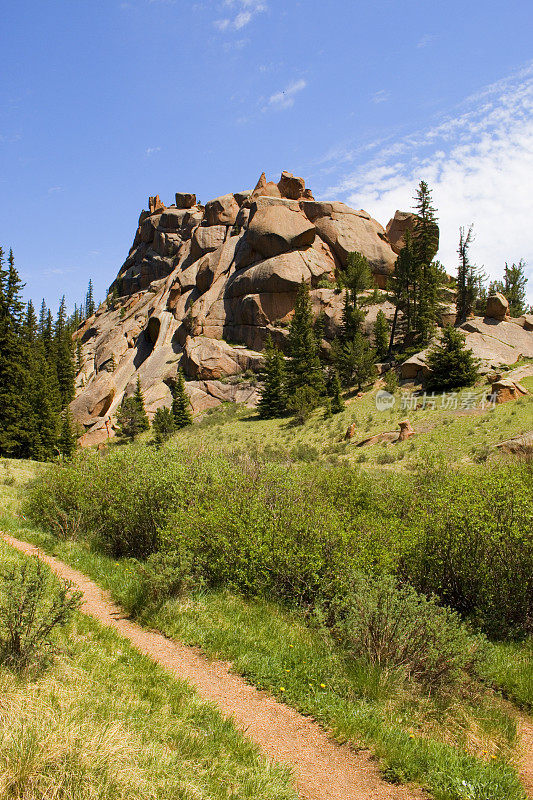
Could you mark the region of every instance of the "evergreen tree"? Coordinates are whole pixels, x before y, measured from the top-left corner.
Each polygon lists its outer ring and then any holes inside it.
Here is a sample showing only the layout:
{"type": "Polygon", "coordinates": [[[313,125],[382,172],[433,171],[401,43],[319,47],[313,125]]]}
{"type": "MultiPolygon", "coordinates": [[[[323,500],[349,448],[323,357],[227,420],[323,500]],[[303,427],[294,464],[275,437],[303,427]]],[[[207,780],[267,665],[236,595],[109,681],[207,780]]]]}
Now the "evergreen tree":
{"type": "Polygon", "coordinates": [[[31,458],[41,461],[49,460],[57,454],[60,419],[61,398],[57,382],[55,363],[47,361],[44,344],[38,337],[29,351],[29,368],[30,376],[28,392],[30,438],[29,453],[31,458]]]}
{"type": "Polygon", "coordinates": [[[331,398],[331,412],[334,414],[342,412],[345,406],[341,391],[341,384],[339,375],[337,370],[333,369],[331,374],[328,388],[328,392],[331,398]]]}
{"type": "Polygon", "coordinates": [[[176,428],[173,415],[172,410],[166,407],[158,408],[155,413],[152,424],[152,428],[154,433],[154,439],[157,445],[161,445],[171,437],[176,428]]]}
{"type": "Polygon", "coordinates": [[[338,340],[334,341],[332,348],[332,356],[339,372],[342,384],[346,386],[356,385],[358,390],[362,389],[365,384],[375,376],[376,372],[375,364],[376,358],[376,350],[372,348],[363,334],[359,330],[351,341],[343,343],[338,340]]]}
{"type": "Polygon", "coordinates": [[[193,423],[189,399],[185,390],[185,385],[182,371],[180,367],[178,370],[176,383],[173,388],[173,393],[172,412],[176,429],[180,429],[193,423]]]}
{"type": "Polygon", "coordinates": [[[132,396],[123,400],[117,415],[117,421],[120,435],[133,441],[138,434],[145,430],[143,416],[139,408],[139,405],[134,396],[132,396]]]}
{"type": "Polygon", "coordinates": [[[77,444],[77,438],[74,429],[72,417],[68,406],[64,411],[61,417],[61,430],[58,443],[59,450],[65,459],[70,460],[75,452],[77,444]]]}
{"type": "Polygon", "coordinates": [[[289,397],[287,403],[287,407],[290,412],[294,414],[296,421],[302,424],[308,419],[311,413],[317,406],[319,402],[319,398],[314,388],[308,384],[303,386],[298,386],[289,397]]]}
{"type": "Polygon", "coordinates": [[[47,326],[48,311],[45,300],[43,298],[40,309],[39,318],[37,329],[38,336],[42,339],[44,339],[46,324],[47,326]]]}
{"type": "Polygon", "coordinates": [[[525,276],[525,262],[521,258],[517,265],[513,263],[510,268],[506,262],[504,273],[504,285],[503,292],[509,303],[509,309],[511,317],[519,317],[526,312],[526,292],[525,287],[528,279],[525,276]]]}
{"type": "Polygon", "coordinates": [[[437,390],[443,391],[473,384],[478,376],[478,361],[465,344],[465,337],[461,330],[448,326],[443,329],[441,340],[430,349],[426,361],[431,373],[426,382],[427,387],[430,391],[437,390]]]}
{"type": "Polygon", "coordinates": [[[310,298],[308,286],[303,280],[299,288],[294,311],[289,330],[288,342],[290,359],[287,368],[287,386],[289,397],[301,387],[311,387],[317,399],[325,394],[325,385],[324,376],[318,353],[318,347],[314,332],[310,298]]]}
{"type": "Polygon", "coordinates": [[[275,347],[269,334],[265,344],[265,360],[263,385],[260,391],[260,398],[258,406],[259,416],[263,418],[281,417],[286,410],[287,400],[285,387],[286,381],[285,360],[281,351],[275,347]]]}
{"type": "Polygon", "coordinates": [[[140,427],[140,431],[145,431],[149,429],[150,425],[148,417],[146,413],[143,394],[139,376],[137,378],[136,389],[133,398],[136,404],[138,411],[138,423],[140,427]]]}
{"type": "Polygon", "coordinates": [[[426,182],[421,180],[417,190],[414,207],[417,217],[414,231],[413,246],[414,255],[413,316],[414,328],[422,343],[428,342],[436,323],[438,311],[438,291],[443,279],[443,271],[433,260],[438,249],[439,235],[438,222],[435,209],[432,204],[431,192],[426,182]]]}
{"type": "Polygon", "coordinates": [[[61,405],[63,409],[71,402],[74,397],[74,381],[75,377],[74,354],[74,348],[71,333],[67,324],[65,296],[61,300],[55,325],[53,347],[58,384],[61,397],[61,405]]]}
{"type": "Polygon", "coordinates": [[[365,256],[355,251],[348,253],[346,267],[338,271],[338,282],[341,287],[346,287],[350,293],[352,304],[355,308],[360,294],[372,285],[372,273],[368,261],[365,256]]]}
{"type": "Polygon", "coordinates": [[[405,324],[404,340],[409,340],[411,334],[413,322],[413,312],[412,307],[414,294],[414,285],[415,265],[412,235],[407,229],[404,239],[404,244],[395,263],[393,274],[389,277],[389,286],[390,298],[395,307],[395,311],[391,331],[388,351],[390,356],[394,344],[398,321],[399,312],[403,312],[405,324]]]}
{"type": "Polygon", "coordinates": [[[12,251],[10,251],[7,270],[5,267],[4,254],[0,247],[0,455],[15,457],[27,457],[29,448],[29,409],[27,401],[29,374],[27,366],[28,358],[28,347],[23,336],[23,305],[21,299],[22,286],[15,265],[12,251]]]}
{"type": "Polygon", "coordinates": [[[37,337],[37,320],[34,307],[31,300],[27,302],[26,311],[23,326],[23,337],[28,345],[33,345],[37,337]]]}
{"type": "Polygon", "coordinates": [[[381,361],[385,359],[387,355],[389,346],[389,326],[384,312],[380,309],[377,315],[373,330],[374,336],[374,345],[376,350],[377,358],[381,361]]]}
{"type": "Polygon", "coordinates": [[[92,316],[95,312],[95,305],[92,280],[90,278],[89,282],[85,302],[85,317],[88,318],[92,316]]]}
{"type": "Polygon", "coordinates": [[[480,286],[476,267],[470,264],[469,257],[469,248],[473,238],[473,226],[471,225],[467,232],[462,226],[460,229],[460,237],[458,249],[459,263],[457,277],[457,322],[462,324],[474,309],[479,293],[480,286]]]}

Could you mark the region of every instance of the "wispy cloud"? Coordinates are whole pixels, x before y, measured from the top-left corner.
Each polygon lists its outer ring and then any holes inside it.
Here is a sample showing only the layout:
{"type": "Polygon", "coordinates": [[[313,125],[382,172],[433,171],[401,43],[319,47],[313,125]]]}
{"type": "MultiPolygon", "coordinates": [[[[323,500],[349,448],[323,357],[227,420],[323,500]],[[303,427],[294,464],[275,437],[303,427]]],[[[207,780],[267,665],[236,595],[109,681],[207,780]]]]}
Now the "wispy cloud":
{"type": "Polygon", "coordinates": [[[50,195],[58,193],[63,191],[63,187],[61,186],[53,186],[48,189],[48,194],[50,195]]]}
{"type": "Polygon", "coordinates": [[[265,111],[270,109],[277,110],[283,110],[291,108],[294,104],[296,95],[307,87],[307,83],[303,78],[292,82],[283,90],[277,92],[271,95],[262,110],[265,111]]]}
{"type": "Polygon", "coordinates": [[[225,0],[223,6],[226,11],[227,16],[215,20],[213,24],[221,31],[229,31],[233,30],[238,31],[247,26],[257,14],[267,11],[267,4],[261,0],[225,0]]]}
{"type": "Polygon", "coordinates": [[[150,147],[146,147],[145,154],[148,158],[149,157],[161,151],[161,147],[159,146],[154,146],[150,147]]]}
{"type": "Polygon", "coordinates": [[[400,138],[368,143],[366,150],[345,148],[330,151],[324,161],[344,165],[352,164],[349,172],[339,177],[338,184],[327,189],[329,196],[344,195],[350,204],[365,208],[380,221],[386,222],[397,208],[409,209],[417,182],[423,177],[432,188],[441,223],[441,244],[439,256],[449,271],[455,269],[458,227],[474,222],[476,234],[472,255],[479,265],[483,264],[491,278],[500,276],[505,262],[525,258],[529,268],[529,291],[533,290],[533,241],[530,236],[533,164],[533,62],[518,73],[484,88],[464,101],[454,114],[423,130],[416,131],[400,138]]]}
{"type": "Polygon", "coordinates": [[[387,90],[380,90],[374,94],[372,98],[372,102],[376,104],[387,102],[390,98],[390,92],[387,90]]]}
{"type": "Polygon", "coordinates": [[[417,48],[421,49],[425,48],[429,46],[436,40],[436,35],[427,33],[419,40],[417,44],[417,48]]]}

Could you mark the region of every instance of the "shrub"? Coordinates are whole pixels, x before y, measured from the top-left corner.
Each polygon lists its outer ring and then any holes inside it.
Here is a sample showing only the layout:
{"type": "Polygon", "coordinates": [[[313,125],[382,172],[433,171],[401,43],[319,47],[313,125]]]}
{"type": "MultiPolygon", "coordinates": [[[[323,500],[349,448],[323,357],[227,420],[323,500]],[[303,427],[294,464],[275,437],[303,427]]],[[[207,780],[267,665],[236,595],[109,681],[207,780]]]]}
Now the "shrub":
{"type": "Polygon", "coordinates": [[[302,386],[297,388],[289,398],[287,402],[287,407],[294,415],[296,420],[302,425],[309,417],[314,408],[318,405],[318,396],[315,390],[310,386],[302,386]]]}
{"type": "Polygon", "coordinates": [[[0,577],[0,663],[16,671],[42,668],[51,660],[56,650],[54,639],[56,629],[66,625],[80,602],[81,593],[73,590],[67,582],[52,582],[50,572],[36,559],[32,559],[9,569],[0,577]]]}
{"type": "Polygon", "coordinates": [[[483,640],[472,635],[466,628],[456,613],[438,605],[435,599],[420,595],[409,585],[398,585],[396,579],[389,575],[370,576],[359,573],[354,578],[351,590],[345,598],[334,600],[333,609],[334,620],[333,631],[351,656],[358,659],[362,657],[381,668],[402,670],[407,681],[416,681],[430,692],[458,682],[464,673],[472,673],[483,652],[483,640]]]}
{"type": "Polygon", "coordinates": [[[461,330],[448,326],[443,329],[441,340],[429,350],[426,361],[431,372],[426,382],[427,389],[431,391],[436,390],[446,390],[470,385],[474,383],[478,377],[479,360],[474,357],[471,350],[466,347],[464,335],[461,330]]]}
{"type": "Polygon", "coordinates": [[[424,593],[436,593],[442,601],[472,620],[490,635],[504,638],[533,631],[533,484],[530,467],[519,464],[466,475],[433,469],[419,484],[420,492],[410,513],[418,521],[419,533],[413,540],[413,549],[406,557],[401,568],[405,577],[424,593]]]}

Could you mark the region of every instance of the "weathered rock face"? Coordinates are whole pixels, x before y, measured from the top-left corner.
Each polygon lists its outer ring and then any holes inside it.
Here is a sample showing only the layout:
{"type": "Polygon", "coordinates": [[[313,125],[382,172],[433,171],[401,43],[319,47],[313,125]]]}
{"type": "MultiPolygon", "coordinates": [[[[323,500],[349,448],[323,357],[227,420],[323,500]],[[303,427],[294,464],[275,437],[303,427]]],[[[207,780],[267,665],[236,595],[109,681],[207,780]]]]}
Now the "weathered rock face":
{"type": "Polygon", "coordinates": [[[510,316],[509,307],[509,303],[502,293],[495,293],[497,294],[491,295],[487,298],[486,309],[486,316],[490,319],[501,321],[510,316]]]}
{"type": "MultiPolygon", "coordinates": [[[[522,326],[519,320],[512,320],[508,317],[499,321],[488,317],[482,318],[474,317],[459,327],[465,334],[465,341],[466,345],[480,361],[480,372],[485,375],[492,371],[512,366],[523,356],[533,359],[533,334],[522,326]]],[[[428,375],[429,371],[425,361],[427,351],[425,350],[414,355],[401,364],[401,378],[420,382],[428,375]]]]}
{"type": "MultiPolygon", "coordinates": [[[[132,392],[139,376],[149,415],[171,402],[171,388],[180,366],[183,370],[194,413],[199,413],[230,398],[252,403],[257,396],[253,383],[225,384],[236,374],[261,369],[261,351],[268,335],[283,348],[300,281],[310,284],[313,312],[325,319],[323,347],[336,335],[342,319],[343,293],[335,290],[335,271],[345,263],[349,252],[356,250],[368,257],[377,285],[383,285],[397,258],[382,227],[364,211],[356,211],[339,202],[315,202],[303,179],[284,171],[277,184],[262,174],[254,189],[230,193],[200,205],[194,193],[176,192],[175,204],[166,207],[158,196],[149,198],[149,209],[141,213],[132,247],[111,288],[113,295],[75,334],[82,341],[83,367],[77,378],[77,396],[72,405],[73,415],[100,441],[107,436],[112,417],[125,396],[132,392]]],[[[384,312],[392,318],[393,308],[388,305],[384,312]]],[[[370,306],[368,321],[376,318],[370,306]]]]}

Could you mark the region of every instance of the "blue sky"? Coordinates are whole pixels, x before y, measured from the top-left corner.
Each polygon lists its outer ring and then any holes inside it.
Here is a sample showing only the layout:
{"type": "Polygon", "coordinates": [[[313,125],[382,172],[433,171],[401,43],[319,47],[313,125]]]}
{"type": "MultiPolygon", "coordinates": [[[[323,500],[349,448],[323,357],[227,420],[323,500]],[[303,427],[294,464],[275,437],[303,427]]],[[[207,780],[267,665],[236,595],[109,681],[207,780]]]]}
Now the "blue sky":
{"type": "Polygon", "coordinates": [[[442,228],[441,260],[454,272],[459,225],[475,224],[474,260],[493,276],[500,276],[504,262],[526,258],[533,293],[533,60],[531,0],[508,0],[506,4],[463,0],[285,0],[74,0],[21,1],[3,5],[1,30],[2,76],[0,87],[0,244],[13,248],[28,296],[54,304],[63,292],[71,304],[83,297],[90,276],[101,298],[127,254],[140,211],[155,192],[170,204],[176,191],[195,191],[202,202],[220,194],[252,187],[263,170],[276,181],[282,168],[303,176],[318,198],[338,199],[366,209],[384,225],[397,208],[409,208],[417,181],[424,176],[433,188],[442,228]]]}

